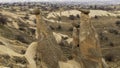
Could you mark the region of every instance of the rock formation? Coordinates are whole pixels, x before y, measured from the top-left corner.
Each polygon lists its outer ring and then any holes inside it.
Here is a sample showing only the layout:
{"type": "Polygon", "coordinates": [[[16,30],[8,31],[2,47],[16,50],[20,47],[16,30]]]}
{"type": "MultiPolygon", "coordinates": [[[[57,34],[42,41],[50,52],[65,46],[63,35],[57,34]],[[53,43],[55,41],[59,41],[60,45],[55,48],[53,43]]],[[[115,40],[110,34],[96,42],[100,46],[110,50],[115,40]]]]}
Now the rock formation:
{"type": "Polygon", "coordinates": [[[102,55],[100,46],[97,33],[96,33],[95,29],[90,21],[89,12],[90,11],[84,10],[80,10],[81,12],[80,28],[79,39],[80,48],[80,52],[82,57],[82,59],[85,59],[83,61],[85,68],[102,68],[102,55]]]}
{"type": "Polygon", "coordinates": [[[56,41],[54,37],[52,32],[50,32],[46,25],[42,19],[42,17],[40,13],[42,13],[38,10],[40,9],[35,9],[34,12],[36,16],[37,27],[38,39],[37,54],[37,60],[36,58],[37,62],[36,61],[37,65],[40,65],[42,66],[39,66],[37,67],[40,68],[40,67],[43,68],[43,65],[42,65],[41,64],[42,61],[42,64],[46,65],[47,67],[48,68],[59,68],[58,60],[59,61],[61,61],[65,59],[61,50],[59,46],[58,46],[56,41]]]}

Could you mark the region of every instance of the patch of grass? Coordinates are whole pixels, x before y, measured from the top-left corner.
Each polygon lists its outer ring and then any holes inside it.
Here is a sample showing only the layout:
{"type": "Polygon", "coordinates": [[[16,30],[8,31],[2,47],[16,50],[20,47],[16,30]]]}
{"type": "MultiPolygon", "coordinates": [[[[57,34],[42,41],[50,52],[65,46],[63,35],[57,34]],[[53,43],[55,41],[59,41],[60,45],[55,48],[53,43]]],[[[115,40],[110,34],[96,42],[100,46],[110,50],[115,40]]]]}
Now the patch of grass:
{"type": "Polygon", "coordinates": [[[0,34],[5,37],[8,38],[12,37],[13,34],[11,30],[5,26],[1,25],[0,26],[0,34]]]}
{"type": "Polygon", "coordinates": [[[27,35],[27,34],[20,31],[16,29],[12,28],[11,28],[7,26],[0,25],[0,35],[6,38],[14,40],[19,40],[21,42],[29,44],[30,43],[34,40],[33,38],[27,35]]]}

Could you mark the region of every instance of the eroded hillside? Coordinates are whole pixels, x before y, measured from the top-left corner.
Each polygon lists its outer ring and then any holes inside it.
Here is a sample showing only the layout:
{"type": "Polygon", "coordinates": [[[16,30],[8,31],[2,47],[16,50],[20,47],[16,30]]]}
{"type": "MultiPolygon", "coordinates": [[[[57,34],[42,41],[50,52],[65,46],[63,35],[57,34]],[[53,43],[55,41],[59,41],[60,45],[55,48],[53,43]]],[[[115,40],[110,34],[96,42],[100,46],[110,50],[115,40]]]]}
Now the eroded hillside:
{"type": "MultiPolygon", "coordinates": [[[[29,8],[23,9],[19,6],[15,7],[12,6],[8,8],[7,9],[3,7],[0,10],[0,68],[25,68],[29,67],[34,68],[36,63],[37,63],[42,60],[38,58],[36,58],[35,52],[37,48],[34,46],[37,46],[36,37],[36,18],[34,14],[33,16],[32,10],[33,12],[33,8],[29,8]]],[[[46,26],[45,28],[49,29],[50,33],[52,33],[53,34],[52,38],[50,43],[53,44],[51,43],[57,44],[51,47],[51,46],[48,47],[55,48],[60,49],[59,53],[60,52],[63,51],[62,55],[65,56],[64,61],[66,61],[67,62],[59,61],[59,64],[60,68],[79,68],[82,66],[79,64],[79,60],[73,59],[73,57],[72,53],[75,52],[76,54],[79,53],[77,47],[73,49],[73,44],[72,46],[73,38],[72,39],[73,31],[73,27],[80,28],[80,16],[81,12],[78,10],[64,10],[64,9],[61,11],[58,10],[54,12],[54,11],[51,12],[50,10],[46,9],[46,11],[43,11],[42,18],[46,26]]],[[[120,66],[120,22],[119,13],[112,12],[100,10],[91,10],[89,15],[91,18],[91,22],[94,26],[98,34],[102,51],[103,57],[107,62],[109,67],[114,68],[119,68],[120,66]]],[[[49,68],[44,62],[40,62],[42,63],[38,64],[40,68],[40,66],[45,66],[41,68],[49,68]]],[[[51,54],[51,53],[47,51],[48,50],[55,52],[51,49],[46,49],[46,53],[47,52],[46,54],[51,54]]],[[[46,58],[45,56],[46,60],[52,60],[54,59],[47,59],[47,55],[46,58]]],[[[58,52],[56,49],[55,50],[57,54],[58,52]]],[[[56,61],[58,61],[58,60],[55,56],[56,61]]],[[[47,63],[49,64],[50,61],[47,63]]],[[[45,43],[44,41],[43,44],[45,43]]]]}

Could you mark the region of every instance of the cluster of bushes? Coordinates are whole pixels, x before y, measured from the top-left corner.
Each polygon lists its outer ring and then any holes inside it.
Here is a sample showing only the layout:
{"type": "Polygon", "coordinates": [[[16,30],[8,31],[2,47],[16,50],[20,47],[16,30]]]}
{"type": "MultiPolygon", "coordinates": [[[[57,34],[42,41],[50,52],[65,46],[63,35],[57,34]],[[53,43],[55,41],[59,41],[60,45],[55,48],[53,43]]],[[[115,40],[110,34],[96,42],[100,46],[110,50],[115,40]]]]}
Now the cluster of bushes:
{"type": "Polygon", "coordinates": [[[114,35],[119,35],[119,32],[117,30],[113,29],[109,29],[109,31],[108,29],[109,33],[116,34],[114,35]]]}
{"type": "Polygon", "coordinates": [[[81,17],[80,16],[79,14],[75,15],[77,16],[71,15],[69,17],[70,20],[74,20],[81,17]]]}

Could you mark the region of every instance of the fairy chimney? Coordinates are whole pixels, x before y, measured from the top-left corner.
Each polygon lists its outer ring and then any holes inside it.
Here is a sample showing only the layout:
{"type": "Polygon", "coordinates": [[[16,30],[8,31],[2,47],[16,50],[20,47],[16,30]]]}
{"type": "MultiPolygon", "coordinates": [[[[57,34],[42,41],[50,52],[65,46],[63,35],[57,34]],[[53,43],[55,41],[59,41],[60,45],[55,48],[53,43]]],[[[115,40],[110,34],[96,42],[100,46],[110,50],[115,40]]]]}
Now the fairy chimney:
{"type": "Polygon", "coordinates": [[[36,54],[37,58],[36,56],[37,61],[36,64],[37,62],[37,67],[39,68],[43,68],[45,64],[47,68],[59,68],[59,66],[58,62],[63,60],[67,60],[66,59],[63,55],[63,53],[60,47],[57,43],[53,35],[52,31],[50,31],[47,27],[46,23],[43,21],[41,13],[39,9],[35,9],[34,12],[35,16],[36,14],[36,19],[37,25],[36,23],[37,28],[38,40],[37,39],[38,44],[37,49],[37,56],[36,54]]]}
{"type": "Polygon", "coordinates": [[[91,12],[88,10],[79,10],[81,11],[80,24],[79,37],[80,51],[81,54],[84,59],[87,60],[92,61],[98,64],[96,68],[99,67],[97,68],[102,68],[102,61],[101,63],[102,57],[101,50],[99,42],[97,33],[96,33],[95,29],[92,24],[90,20],[89,13],[91,12]]]}

